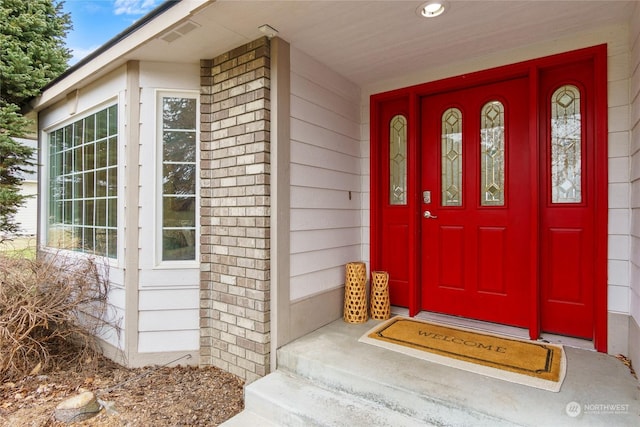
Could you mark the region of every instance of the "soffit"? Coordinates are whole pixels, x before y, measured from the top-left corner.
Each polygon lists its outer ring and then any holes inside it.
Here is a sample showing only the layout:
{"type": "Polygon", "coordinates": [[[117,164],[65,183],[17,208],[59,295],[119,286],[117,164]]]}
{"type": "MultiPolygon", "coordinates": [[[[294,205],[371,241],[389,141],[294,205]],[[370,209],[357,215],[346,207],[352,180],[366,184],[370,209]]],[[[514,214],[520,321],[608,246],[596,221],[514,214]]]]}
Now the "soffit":
{"type": "Polygon", "coordinates": [[[134,59],[161,61],[192,62],[213,57],[261,36],[258,26],[266,23],[277,29],[280,37],[361,86],[387,79],[413,70],[431,68],[564,36],[611,24],[627,25],[635,1],[450,1],[448,10],[439,18],[427,19],[417,16],[416,11],[423,1],[237,1],[217,0],[188,18],[198,27],[170,42],[161,39],[183,25],[184,20],[129,54],[134,59]]]}
{"type": "Polygon", "coordinates": [[[299,1],[197,0],[185,0],[137,28],[115,43],[108,43],[105,50],[89,61],[82,62],[47,89],[34,104],[35,109],[41,109],[59,100],[72,90],[82,87],[131,60],[188,63],[197,64],[200,59],[210,59],[262,36],[258,27],[266,23],[277,29],[281,38],[362,87],[419,70],[442,67],[446,65],[565,36],[612,24],[627,25],[637,2],[612,0],[508,1],[450,0],[447,12],[436,19],[426,19],[417,15],[416,10],[424,1],[398,1],[394,0],[346,1],[303,0],[299,1]]]}

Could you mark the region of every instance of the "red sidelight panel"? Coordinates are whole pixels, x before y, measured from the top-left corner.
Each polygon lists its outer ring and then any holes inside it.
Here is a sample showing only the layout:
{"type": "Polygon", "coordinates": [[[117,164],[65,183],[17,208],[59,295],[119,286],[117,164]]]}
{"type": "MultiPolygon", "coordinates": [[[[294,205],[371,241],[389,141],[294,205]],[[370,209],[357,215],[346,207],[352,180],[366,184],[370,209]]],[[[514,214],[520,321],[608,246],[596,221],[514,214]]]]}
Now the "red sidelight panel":
{"type": "Polygon", "coordinates": [[[409,98],[403,97],[387,101],[374,112],[376,124],[375,133],[379,143],[377,152],[372,155],[371,171],[372,177],[372,189],[375,181],[376,194],[372,194],[372,201],[377,200],[372,210],[372,270],[380,270],[389,272],[389,290],[391,299],[395,305],[410,306],[411,281],[413,265],[410,258],[416,253],[410,250],[415,233],[411,225],[411,216],[415,207],[409,192],[414,191],[409,174],[414,170],[410,166],[412,153],[409,111],[409,98]]]}
{"type": "Polygon", "coordinates": [[[595,166],[595,118],[593,61],[588,60],[544,70],[540,73],[541,140],[541,200],[540,204],[541,222],[540,238],[541,242],[541,326],[543,331],[591,339],[594,335],[594,300],[596,247],[595,208],[595,185],[597,172],[595,166]]]}

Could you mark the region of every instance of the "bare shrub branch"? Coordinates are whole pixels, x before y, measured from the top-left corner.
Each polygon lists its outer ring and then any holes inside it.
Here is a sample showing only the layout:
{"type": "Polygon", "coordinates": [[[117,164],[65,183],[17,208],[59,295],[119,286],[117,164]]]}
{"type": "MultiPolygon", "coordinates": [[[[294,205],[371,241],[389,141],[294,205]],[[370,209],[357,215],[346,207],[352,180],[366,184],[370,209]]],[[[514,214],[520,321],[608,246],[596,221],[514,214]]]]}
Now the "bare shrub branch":
{"type": "Polygon", "coordinates": [[[34,260],[0,256],[0,380],[24,376],[36,369],[69,368],[93,359],[98,348],[95,336],[99,329],[107,325],[115,328],[115,323],[106,318],[108,311],[108,267],[97,264],[95,260],[57,253],[47,254],[34,260]]]}

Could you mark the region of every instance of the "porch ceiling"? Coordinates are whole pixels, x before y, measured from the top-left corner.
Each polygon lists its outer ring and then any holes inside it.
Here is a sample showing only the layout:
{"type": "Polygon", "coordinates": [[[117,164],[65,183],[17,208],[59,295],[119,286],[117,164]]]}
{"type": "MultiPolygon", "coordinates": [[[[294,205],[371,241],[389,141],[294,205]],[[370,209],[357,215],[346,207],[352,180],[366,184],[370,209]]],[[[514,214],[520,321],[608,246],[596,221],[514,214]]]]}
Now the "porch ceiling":
{"type": "Polygon", "coordinates": [[[168,34],[184,25],[184,20],[121,58],[160,61],[194,62],[200,59],[211,58],[262,35],[257,27],[266,23],[277,29],[280,37],[361,86],[389,79],[413,70],[437,67],[475,57],[553,39],[610,24],[627,25],[636,1],[477,1],[449,1],[449,9],[439,18],[427,19],[417,16],[416,9],[425,1],[247,1],[219,0],[195,11],[189,20],[200,26],[170,42],[163,40],[168,34]]]}

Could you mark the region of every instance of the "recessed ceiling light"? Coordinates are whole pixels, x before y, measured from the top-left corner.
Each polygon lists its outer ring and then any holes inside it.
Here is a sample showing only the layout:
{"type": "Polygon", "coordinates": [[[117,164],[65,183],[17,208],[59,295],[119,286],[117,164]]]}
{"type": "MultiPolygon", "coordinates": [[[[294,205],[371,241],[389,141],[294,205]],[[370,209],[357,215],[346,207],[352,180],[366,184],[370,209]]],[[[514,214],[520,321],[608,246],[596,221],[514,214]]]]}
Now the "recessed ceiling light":
{"type": "Polygon", "coordinates": [[[441,15],[445,12],[446,6],[446,2],[442,1],[430,1],[423,4],[417,9],[417,13],[422,16],[429,18],[436,17],[441,15]]]}

